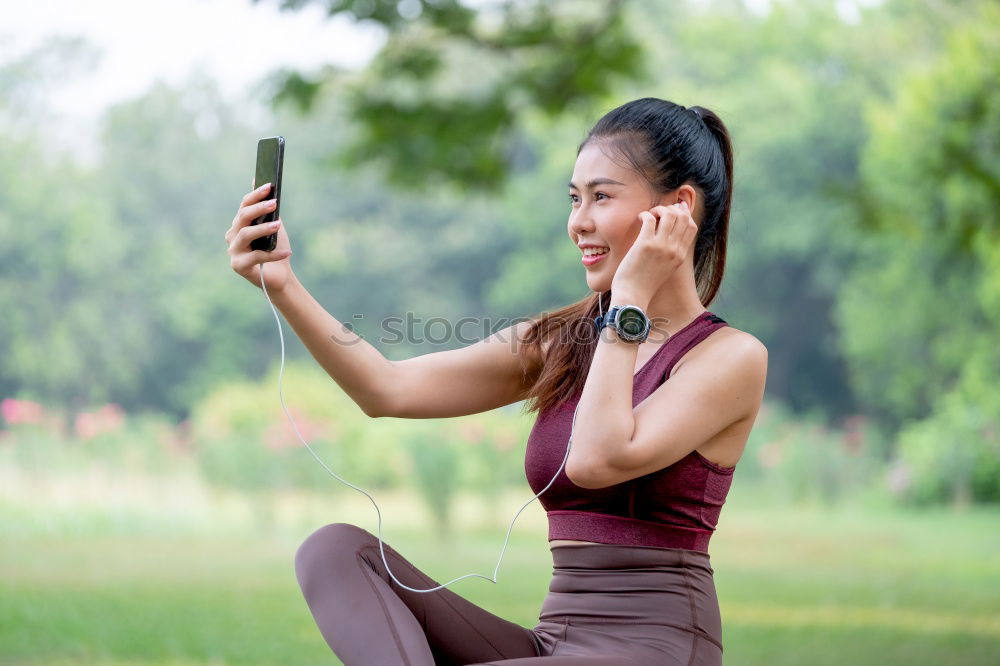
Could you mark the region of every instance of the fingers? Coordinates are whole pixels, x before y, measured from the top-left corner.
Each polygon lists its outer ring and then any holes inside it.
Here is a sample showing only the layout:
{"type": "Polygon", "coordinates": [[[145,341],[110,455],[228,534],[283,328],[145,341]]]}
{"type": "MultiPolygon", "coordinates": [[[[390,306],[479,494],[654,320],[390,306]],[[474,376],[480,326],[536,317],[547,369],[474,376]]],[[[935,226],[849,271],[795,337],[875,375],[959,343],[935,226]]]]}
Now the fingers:
{"type": "MultiPolygon", "coordinates": [[[[273,198],[268,200],[242,204],[233,223],[233,227],[238,230],[248,226],[256,219],[274,210],[276,202],[273,198]]],[[[250,197],[254,194],[251,193],[246,196],[250,197]]]]}
{"type": "Polygon", "coordinates": [[[689,245],[691,241],[698,231],[698,225],[695,221],[686,201],[681,201],[681,207],[684,213],[681,224],[684,225],[681,231],[684,246],[689,245]]]}
{"type": "MultiPolygon", "coordinates": [[[[256,219],[273,209],[274,204],[267,201],[261,201],[269,192],[272,183],[266,183],[244,195],[230,228],[225,234],[227,244],[231,243],[236,233],[256,219]]],[[[254,178],[251,185],[256,184],[254,178]]]]}
{"type": "Polygon", "coordinates": [[[655,206],[649,210],[661,218],[668,215],[674,216],[675,215],[689,216],[690,212],[685,201],[681,201],[668,206],[662,205],[655,206]]]}
{"type": "Polygon", "coordinates": [[[639,213],[641,224],[639,235],[641,237],[652,238],[655,233],[657,223],[657,219],[650,211],[643,211],[639,213]]]}
{"type": "Polygon", "coordinates": [[[265,196],[267,195],[270,189],[270,183],[266,183],[257,188],[252,190],[243,197],[241,203],[241,207],[261,200],[265,196]]]}
{"type": "Polygon", "coordinates": [[[678,204],[668,206],[658,205],[651,209],[651,212],[659,218],[660,222],[657,226],[656,233],[663,232],[669,235],[679,215],[680,211],[678,204]]]}
{"type": "Polygon", "coordinates": [[[263,237],[276,232],[281,226],[281,219],[269,223],[243,227],[236,232],[233,237],[234,241],[230,241],[231,247],[235,247],[241,249],[249,247],[252,240],[263,237]]]}
{"type": "Polygon", "coordinates": [[[244,273],[251,267],[257,264],[278,261],[288,258],[293,252],[287,249],[281,250],[277,249],[272,251],[256,250],[250,252],[234,255],[231,260],[231,267],[236,271],[240,273],[244,273]]]}
{"type": "Polygon", "coordinates": [[[668,235],[678,232],[682,235],[686,235],[691,227],[697,229],[685,200],[669,206],[657,205],[649,211],[658,216],[660,221],[655,230],[657,235],[662,232],[668,235]],[[683,225],[678,228],[678,224],[683,225]]]}
{"type": "Polygon", "coordinates": [[[690,211],[686,202],[680,202],[683,204],[682,208],[685,213],[684,224],[681,234],[681,242],[683,247],[687,247],[690,246],[698,231],[698,225],[694,220],[693,216],[690,211]]]}

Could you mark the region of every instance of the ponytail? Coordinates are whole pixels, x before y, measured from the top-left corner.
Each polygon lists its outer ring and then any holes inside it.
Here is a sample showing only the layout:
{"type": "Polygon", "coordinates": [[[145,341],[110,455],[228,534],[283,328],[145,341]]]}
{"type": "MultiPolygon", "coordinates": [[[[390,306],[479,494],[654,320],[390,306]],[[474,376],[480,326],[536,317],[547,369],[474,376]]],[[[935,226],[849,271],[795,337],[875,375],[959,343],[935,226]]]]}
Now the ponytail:
{"type": "MultiPolygon", "coordinates": [[[[711,110],[698,106],[688,107],[709,131],[717,144],[722,163],[720,176],[714,181],[719,191],[713,197],[716,205],[709,206],[709,195],[706,191],[705,213],[696,242],[694,268],[699,297],[705,308],[713,301],[721,285],[724,273],[728,238],[728,228],[732,201],[733,161],[733,151],[730,135],[722,120],[711,110]]],[[[718,165],[713,165],[713,170],[718,170],[718,165]]]]}

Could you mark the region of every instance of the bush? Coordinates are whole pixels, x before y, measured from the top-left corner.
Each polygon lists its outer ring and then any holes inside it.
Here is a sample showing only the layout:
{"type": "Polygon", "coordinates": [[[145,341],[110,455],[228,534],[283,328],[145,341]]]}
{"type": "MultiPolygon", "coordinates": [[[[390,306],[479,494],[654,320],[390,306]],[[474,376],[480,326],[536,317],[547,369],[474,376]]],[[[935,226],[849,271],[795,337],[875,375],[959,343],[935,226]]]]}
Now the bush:
{"type": "Polygon", "coordinates": [[[785,406],[764,402],[736,471],[737,479],[748,478],[792,501],[817,501],[831,505],[871,487],[885,467],[882,457],[887,444],[877,428],[865,417],[858,414],[847,419],[841,428],[832,428],[823,423],[819,416],[794,417],[785,406]]]}
{"type": "Polygon", "coordinates": [[[34,402],[4,399],[6,429],[0,432],[0,444],[5,464],[12,464],[25,473],[43,476],[48,472],[72,472],[94,465],[123,474],[132,471],[153,475],[163,475],[184,464],[187,458],[180,433],[165,415],[147,412],[127,415],[121,407],[113,403],[72,414],[48,408],[34,402]],[[34,418],[22,418],[28,405],[32,406],[34,418]]]}
{"type": "Polygon", "coordinates": [[[408,423],[402,438],[413,464],[413,480],[418,491],[429,507],[440,537],[447,539],[451,531],[451,507],[454,494],[459,485],[460,455],[460,443],[450,435],[449,429],[432,422],[414,421],[408,423]]]}
{"type": "MultiPolygon", "coordinates": [[[[482,495],[489,507],[505,486],[523,482],[523,452],[531,422],[512,407],[453,419],[371,419],[321,370],[310,364],[288,365],[282,378],[285,403],[303,437],[327,467],[343,479],[366,490],[388,489],[412,483],[420,489],[434,515],[446,523],[450,499],[458,488],[471,488],[482,495]]],[[[191,431],[199,465],[208,481],[237,489],[256,491],[290,487],[357,492],[331,477],[305,449],[280,405],[276,369],[260,382],[231,382],[217,388],[193,410],[191,431]]]]}
{"type": "MultiPolygon", "coordinates": [[[[278,373],[276,368],[263,381],[229,383],[214,391],[193,409],[192,431],[200,465],[207,479],[215,483],[245,490],[258,490],[295,487],[323,490],[353,490],[330,476],[302,444],[279,399],[277,383],[278,373]]],[[[392,438],[381,435],[377,420],[370,419],[323,370],[310,365],[287,364],[282,377],[282,392],[285,404],[302,437],[328,468],[348,482],[366,488],[387,488],[398,484],[406,467],[398,459],[398,448],[392,438]]]]}
{"type": "Polygon", "coordinates": [[[940,400],[931,417],[908,425],[900,432],[897,458],[893,468],[896,496],[901,503],[921,506],[948,502],[960,506],[975,502],[1000,502],[1000,422],[995,414],[991,414],[973,399],[954,390],[940,400]]]}

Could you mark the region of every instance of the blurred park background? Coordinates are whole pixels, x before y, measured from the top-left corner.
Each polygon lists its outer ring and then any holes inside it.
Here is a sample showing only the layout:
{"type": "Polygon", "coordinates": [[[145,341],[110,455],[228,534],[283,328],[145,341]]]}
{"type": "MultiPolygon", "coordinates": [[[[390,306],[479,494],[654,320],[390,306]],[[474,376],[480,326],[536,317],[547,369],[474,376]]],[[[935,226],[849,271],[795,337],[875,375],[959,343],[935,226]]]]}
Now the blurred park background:
{"type": "MultiPolygon", "coordinates": [[[[158,80],[102,111],[86,159],[59,142],[67,129],[51,104],[58,86],[86,76],[102,43],[64,35],[0,57],[0,230],[8,242],[0,275],[0,664],[132,666],[337,663],[316,629],[293,576],[294,549],[313,529],[330,522],[353,522],[377,534],[379,518],[367,497],[331,478],[301,446],[278,400],[279,331],[263,294],[231,271],[223,236],[251,183],[257,138],[281,133],[287,140],[282,212],[299,278],[323,306],[394,360],[465,345],[521,318],[583,298],[587,289],[577,250],[566,237],[567,191],[577,144],[601,114],[632,98],[654,96],[715,110],[729,126],[735,147],[735,184],[727,274],[712,311],[766,343],[770,360],[766,397],[711,545],[728,665],[1000,664],[1000,6],[993,0],[610,1],[246,0],[240,10],[333,19],[369,38],[370,52],[357,63],[264,68],[239,95],[195,69],[177,83],[158,80]]],[[[306,439],[334,471],[373,494],[381,507],[382,537],[441,583],[470,572],[492,576],[509,521],[530,496],[522,459],[531,422],[518,405],[454,420],[369,419],[340,391],[286,326],[285,400],[306,439]]],[[[465,578],[451,588],[511,621],[533,627],[552,572],[543,510],[533,501],[516,523],[496,579],[465,578]]],[[[246,48],[283,55],[296,51],[295,41],[269,42],[266,23],[234,20],[224,33],[245,31],[246,48]]],[[[108,12],[103,23],[123,33],[158,29],[108,12]]],[[[4,23],[30,4],[3,0],[0,34],[14,30],[4,23]]],[[[177,4],[178,24],[199,22],[191,4],[177,4]]],[[[171,42],[177,51],[202,40],[179,30],[171,42]]],[[[69,17],[87,4],[64,2],[69,17]]]]}

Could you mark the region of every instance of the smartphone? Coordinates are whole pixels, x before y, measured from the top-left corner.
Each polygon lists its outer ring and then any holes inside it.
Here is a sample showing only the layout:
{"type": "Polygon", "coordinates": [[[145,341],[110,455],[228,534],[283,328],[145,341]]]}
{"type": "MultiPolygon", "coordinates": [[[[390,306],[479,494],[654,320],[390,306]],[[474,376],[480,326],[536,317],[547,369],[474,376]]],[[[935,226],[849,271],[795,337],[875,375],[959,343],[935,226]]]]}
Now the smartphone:
{"type": "MultiPolygon", "coordinates": [[[[280,136],[260,138],[257,146],[255,186],[271,183],[267,196],[262,200],[275,199],[276,204],[274,209],[252,221],[251,225],[273,222],[279,218],[284,147],[285,139],[280,136]]],[[[278,232],[258,238],[252,240],[250,246],[254,250],[272,251],[276,248],[278,232]]]]}

